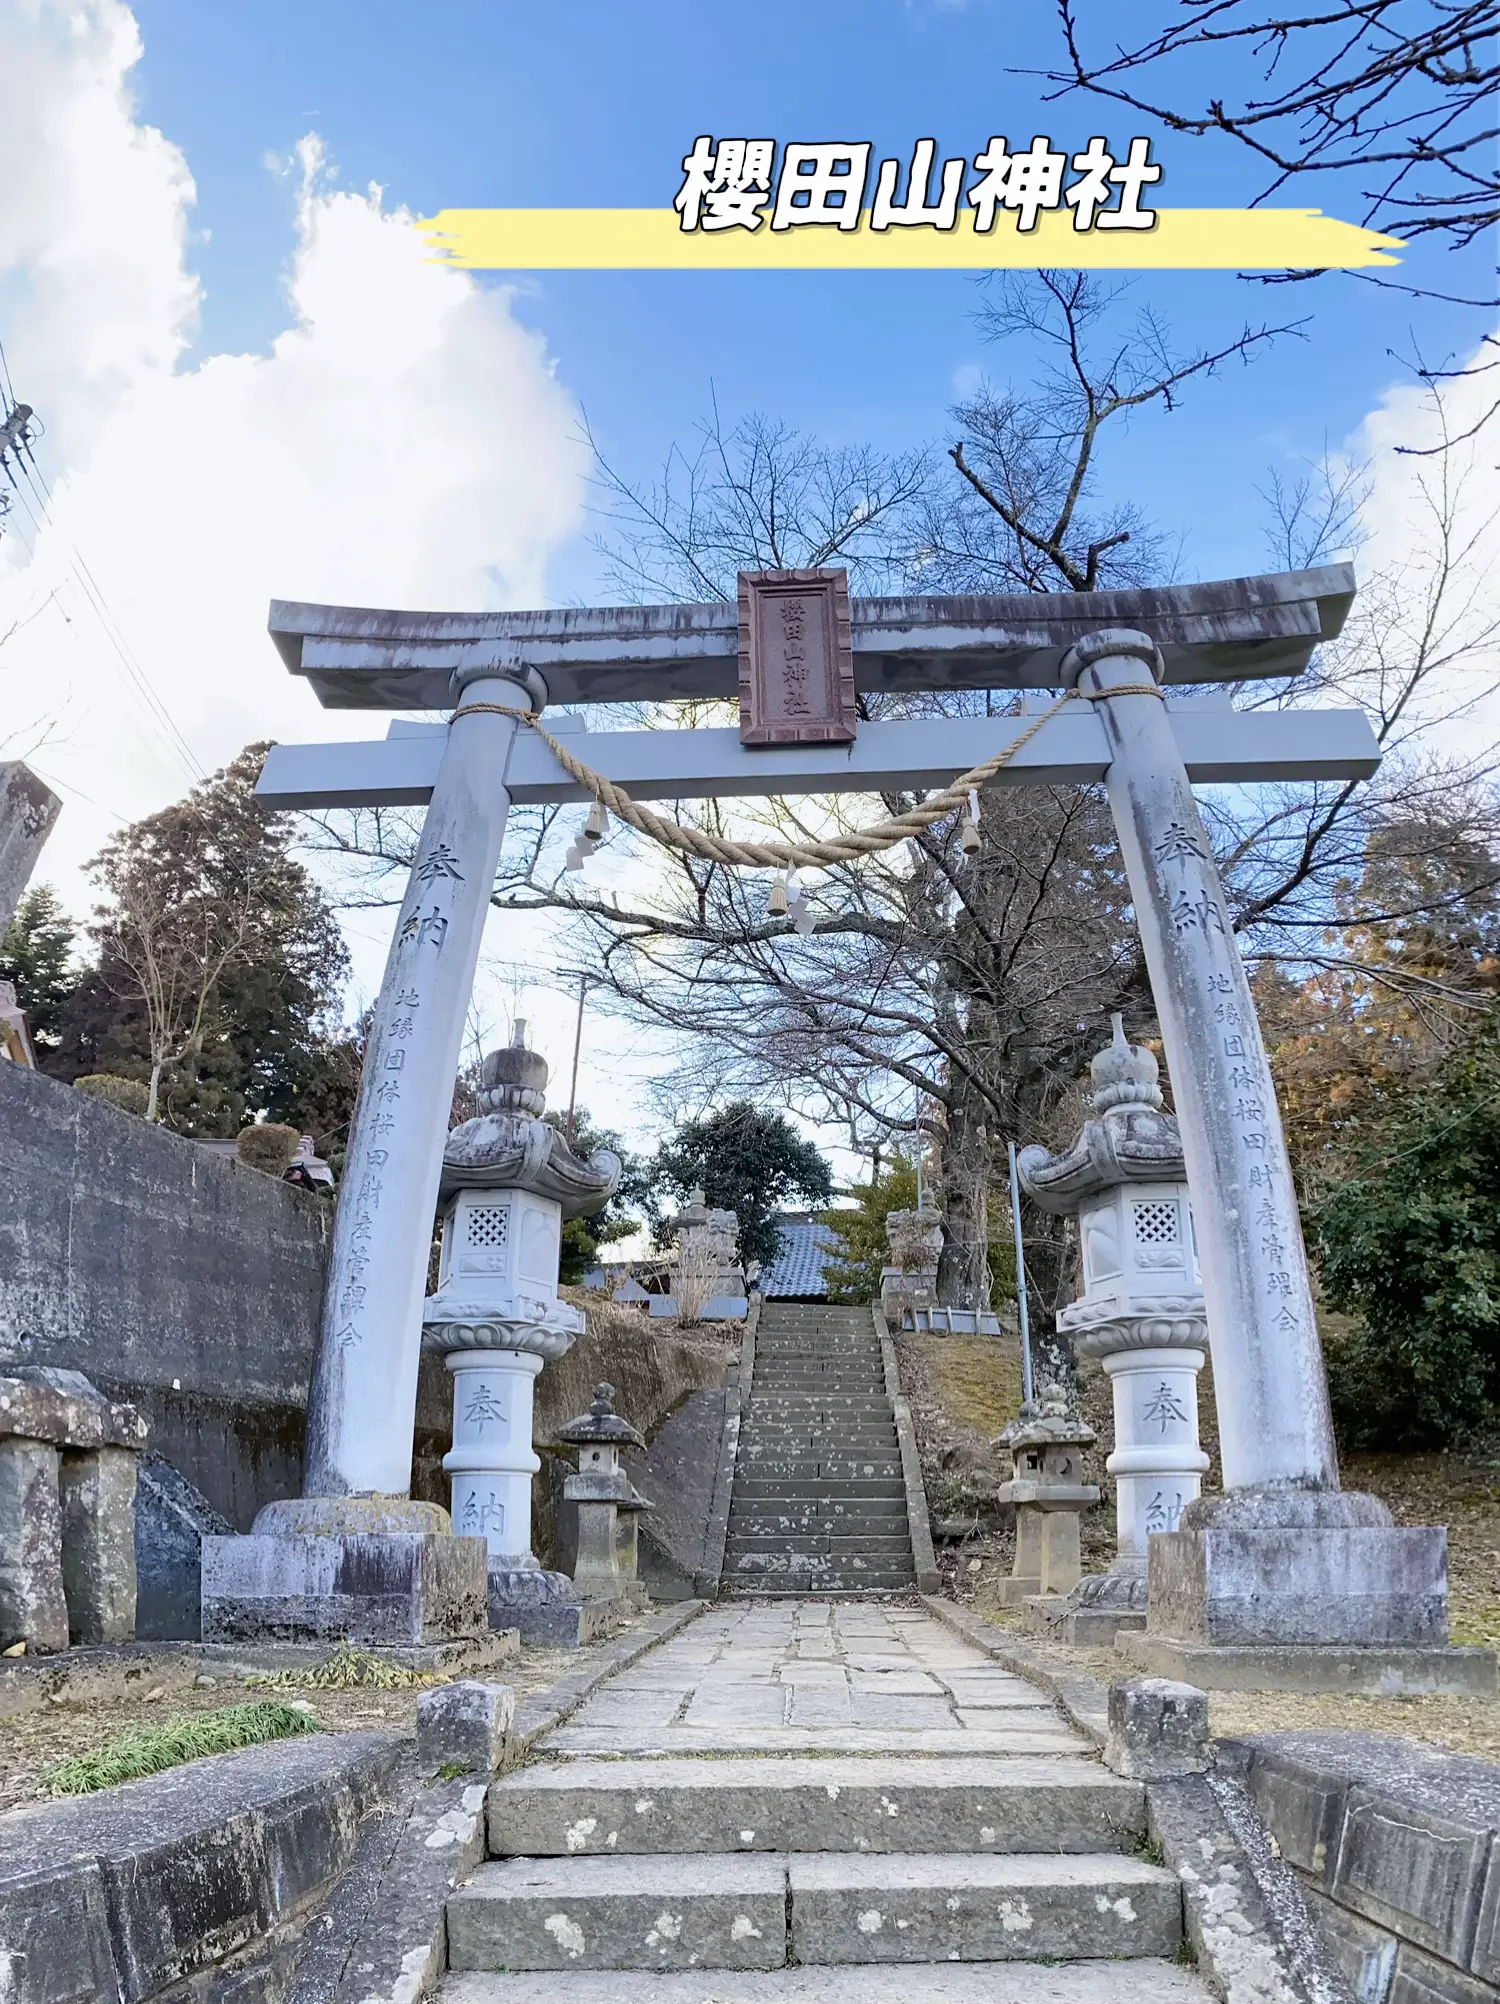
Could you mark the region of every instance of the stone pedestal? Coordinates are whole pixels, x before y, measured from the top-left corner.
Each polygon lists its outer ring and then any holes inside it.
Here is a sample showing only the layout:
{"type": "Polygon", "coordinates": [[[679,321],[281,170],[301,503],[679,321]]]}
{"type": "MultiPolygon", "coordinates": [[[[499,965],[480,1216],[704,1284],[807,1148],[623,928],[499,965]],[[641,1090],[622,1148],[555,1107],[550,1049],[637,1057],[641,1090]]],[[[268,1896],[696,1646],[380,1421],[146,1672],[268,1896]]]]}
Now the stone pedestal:
{"type": "Polygon", "coordinates": [[[1143,1634],[1119,1636],[1116,1645],[1129,1660],[1158,1675],[1177,1675],[1206,1689],[1473,1690],[1478,1657],[1488,1657],[1488,1683],[1493,1689],[1495,1660],[1489,1652],[1452,1649],[1447,1642],[1446,1530],[1433,1527],[1395,1527],[1385,1506],[1373,1497],[1348,1492],[1238,1491],[1190,1503],[1178,1528],[1149,1541],[1149,1620],[1143,1634]]]}
{"type": "Polygon", "coordinates": [[[541,1464],[532,1447],[533,1388],[544,1358],[532,1353],[496,1349],[452,1352],[444,1359],[452,1378],[454,1399],[453,1446],[442,1463],[452,1479],[452,1518],[458,1534],[485,1537],[492,1562],[514,1566],[535,1562],[530,1553],[531,1483],[541,1464]]]}
{"type": "Polygon", "coordinates": [[[60,1490],[63,1582],[68,1612],[69,1640],[80,1646],[133,1641],[136,1632],[137,1578],[135,1551],[135,1513],[139,1455],[133,1450],[102,1446],[95,1450],[64,1451],[61,1457],[60,1490]]]}
{"type": "MultiPolygon", "coordinates": [[[[380,1528],[285,1534],[272,1517],[268,1534],[262,1531],[263,1510],[251,1536],[204,1538],[202,1549],[202,1632],[205,1643],[271,1640],[348,1642],[368,1647],[426,1646],[473,1636],[488,1630],[487,1550],[483,1539],[453,1536],[449,1530],[380,1528]]],[[[400,1520],[399,1499],[369,1499],[371,1520],[400,1520]]],[[[357,1521],[360,1499],[339,1500],[348,1519],[357,1521]]],[[[406,1505],[413,1512],[433,1512],[446,1523],[446,1514],[432,1505],[406,1505]]]]}

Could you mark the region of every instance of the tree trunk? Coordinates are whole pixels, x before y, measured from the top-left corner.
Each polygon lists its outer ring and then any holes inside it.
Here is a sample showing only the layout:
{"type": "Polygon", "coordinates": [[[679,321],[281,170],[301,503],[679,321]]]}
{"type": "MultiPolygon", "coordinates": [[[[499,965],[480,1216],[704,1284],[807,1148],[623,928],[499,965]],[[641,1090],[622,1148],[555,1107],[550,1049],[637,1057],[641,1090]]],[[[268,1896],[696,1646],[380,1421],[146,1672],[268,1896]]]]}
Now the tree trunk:
{"type": "Polygon", "coordinates": [[[992,1154],[986,1104],[976,1089],[959,1080],[949,1102],[947,1130],[941,1157],[941,1181],[944,1203],[944,1241],[938,1268],[938,1301],[943,1306],[979,1309],[990,1307],[988,1199],[992,1154]]]}
{"type": "Polygon", "coordinates": [[[158,1117],[159,1089],[163,1063],[159,1060],[153,1063],[150,1077],[148,1095],[148,1104],[145,1116],[148,1122],[155,1123],[158,1117]]]}

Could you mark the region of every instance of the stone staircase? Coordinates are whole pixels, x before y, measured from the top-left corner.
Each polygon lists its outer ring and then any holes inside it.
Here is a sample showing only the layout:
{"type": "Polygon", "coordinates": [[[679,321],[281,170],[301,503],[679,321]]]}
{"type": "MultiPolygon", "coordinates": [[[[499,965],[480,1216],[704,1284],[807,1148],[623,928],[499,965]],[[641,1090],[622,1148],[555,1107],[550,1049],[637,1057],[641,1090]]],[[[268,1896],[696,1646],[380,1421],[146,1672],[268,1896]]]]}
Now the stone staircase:
{"type": "Polygon", "coordinates": [[[741,1427],[722,1582],[724,1593],[751,1592],[758,1596],[913,1590],[916,1582],[894,1412],[885,1385],[880,1346],[868,1309],[767,1302],[758,1327],[751,1394],[741,1427]]]}
{"type": "Polygon", "coordinates": [[[883,1629],[874,1606],[842,1601],[775,1623],[747,1603],[720,1607],[583,1708],[578,1725],[553,1732],[539,1762],[493,1783],[488,1798],[489,1859],[447,1903],[448,1966],[439,2004],[898,2004],[1211,2004],[1205,1986],[1183,1962],[1181,1886],[1147,1854],[1143,1788],[1109,1773],[1039,1694],[966,1649],[919,1612],[895,1610],[883,1629]],[[843,1735],[756,1724],[755,1689],[779,1690],[789,1719],[814,1717],[833,1678],[848,1684],[855,1716],[884,1721],[843,1735]],[[704,1758],[692,1720],[724,1718],[704,1758]],[[619,1752],[597,1757],[606,1732],[619,1752]]]}

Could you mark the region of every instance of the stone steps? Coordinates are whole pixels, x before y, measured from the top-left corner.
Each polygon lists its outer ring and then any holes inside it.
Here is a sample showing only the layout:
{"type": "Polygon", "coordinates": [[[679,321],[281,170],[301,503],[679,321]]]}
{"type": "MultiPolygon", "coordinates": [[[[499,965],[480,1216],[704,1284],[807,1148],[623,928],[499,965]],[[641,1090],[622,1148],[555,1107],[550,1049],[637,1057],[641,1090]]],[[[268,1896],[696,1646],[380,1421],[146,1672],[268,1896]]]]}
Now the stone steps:
{"type": "Polygon", "coordinates": [[[437,1994],[441,2004],[1211,2004],[1193,1972],[1168,1961],[1142,1958],[1126,1962],[912,1964],[868,1967],[802,1967],[763,1972],[715,1973],[710,1985],[699,1974],[618,1974],[577,1971],[509,1975],[473,1974],[448,1976],[437,1994]]]}
{"type": "Polygon", "coordinates": [[[1140,1784],[1120,1780],[1086,1758],[1011,1757],[971,1759],[730,1757],[700,1763],[666,1760],[580,1760],[523,1770],[492,1785],[488,1806],[489,1848],[496,1857],[761,1852],[1006,1853],[1036,1850],[1071,1854],[1133,1849],[1145,1830],[1144,1794],[1140,1784]]]}
{"type": "Polygon", "coordinates": [[[1171,1956],[1181,1941],[1181,1892],[1176,1876],[1138,1857],[1109,1854],[1072,1855],[935,1853],[698,1854],[689,1871],[676,1855],[529,1857],[486,1863],[447,1902],[449,1968],[496,1971],[776,1969],[787,1963],[858,1964],[1171,1956]]]}
{"type": "Polygon", "coordinates": [[[916,1584],[895,1415],[886,1390],[881,1348],[865,1310],[798,1311],[767,1303],[757,1336],[753,1379],[740,1433],[724,1565],[724,1583],[729,1590],[785,1595],[801,1592],[900,1591],[916,1584]]]}

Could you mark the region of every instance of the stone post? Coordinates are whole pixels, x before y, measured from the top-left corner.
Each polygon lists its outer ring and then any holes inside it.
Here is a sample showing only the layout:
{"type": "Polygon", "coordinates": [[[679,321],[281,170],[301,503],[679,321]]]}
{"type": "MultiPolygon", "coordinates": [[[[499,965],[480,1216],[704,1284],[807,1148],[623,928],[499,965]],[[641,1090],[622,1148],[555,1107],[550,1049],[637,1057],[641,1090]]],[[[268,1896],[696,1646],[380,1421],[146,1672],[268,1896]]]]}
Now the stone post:
{"type": "MultiPolygon", "coordinates": [[[[307,1423],[304,1499],[370,1496],[387,1501],[381,1524],[392,1523],[388,1500],[408,1496],[424,1289],[454,1078],[510,800],[502,781],[517,720],[479,707],[485,703],[539,709],[545,693],[531,671],[486,669],[456,673],[458,702],[395,931],[370,1034],[338,1206],[307,1423]]],[[[331,1514],[278,1506],[257,1531],[318,1531],[331,1514]]]]}
{"type": "Polygon", "coordinates": [[[71,1642],[82,1645],[121,1643],[135,1639],[137,1584],[135,1548],[135,1513],[139,1454],[135,1450],[101,1445],[98,1449],[65,1451],[61,1459],[60,1481],[62,1568],[71,1642]]]}
{"type": "Polygon", "coordinates": [[[1161,655],[1145,634],[1106,630],[1073,647],[1063,668],[1095,701],[1112,755],[1106,781],[1171,1074],[1197,1232],[1214,1374],[1225,1489],[1338,1489],[1338,1475],[1327,1389],[1296,1200],[1271,1075],[1225,894],[1161,697],[1129,692],[1159,680],[1161,655]]]}
{"type": "Polygon", "coordinates": [[[25,891],[40,854],[61,811],[61,800],[27,766],[18,762],[4,762],[0,764],[0,937],[4,934],[25,891]]]}
{"type": "Polygon", "coordinates": [[[69,1647],[69,1624],[63,1577],[59,1484],[60,1454],[57,1446],[31,1437],[0,1438],[0,1647],[7,1648],[24,1641],[28,1654],[55,1653],[69,1647]]]}
{"type": "Polygon", "coordinates": [[[641,1515],[652,1510],[656,1506],[631,1486],[628,1495],[619,1500],[617,1507],[617,1555],[623,1590],[627,1597],[645,1601],[646,1595],[638,1580],[639,1548],[639,1526],[641,1515]]]}
{"type": "Polygon", "coordinates": [[[578,1447],[578,1473],[566,1479],[563,1495],[577,1507],[578,1531],[574,1583],[581,1596],[590,1600],[622,1598],[625,1582],[620,1563],[617,1514],[619,1506],[631,1498],[632,1486],[619,1458],[623,1446],[645,1447],[641,1434],[613,1411],[613,1386],[598,1384],[590,1412],[560,1428],[558,1440],[578,1447]]]}

